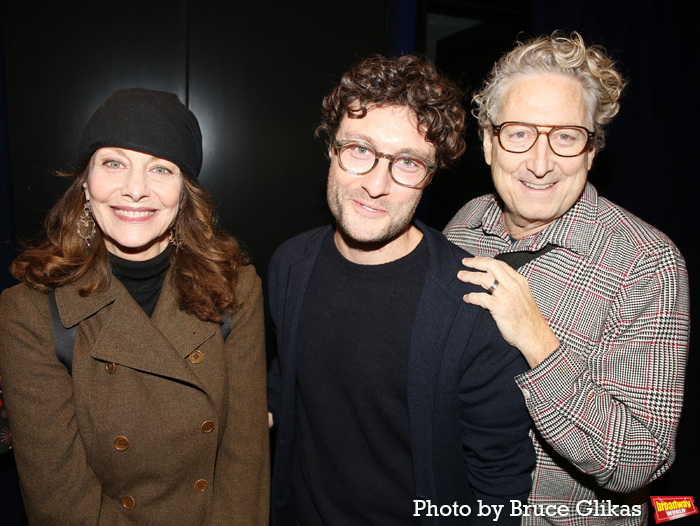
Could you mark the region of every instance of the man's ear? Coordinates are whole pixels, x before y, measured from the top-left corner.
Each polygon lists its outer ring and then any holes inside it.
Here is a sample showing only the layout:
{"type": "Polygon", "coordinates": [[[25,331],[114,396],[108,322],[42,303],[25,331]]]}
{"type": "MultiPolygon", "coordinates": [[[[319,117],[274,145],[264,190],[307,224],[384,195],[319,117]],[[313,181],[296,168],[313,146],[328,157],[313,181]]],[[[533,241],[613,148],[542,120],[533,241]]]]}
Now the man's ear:
{"type": "Polygon", "coordinates": [[[588,170],[590,171],[592,166],[593,160],[597,152],[594,146],[586,155],[588,156],[587,163],[588,161],[588,170]]]}
{"type": "Polygon", "coordinates": [[[483,147],[485,158],[485,162],[489,165],[491,165],[492,152],[493,148],[493,141],[492,136],[489,130],[483,128],[483,147]]]}

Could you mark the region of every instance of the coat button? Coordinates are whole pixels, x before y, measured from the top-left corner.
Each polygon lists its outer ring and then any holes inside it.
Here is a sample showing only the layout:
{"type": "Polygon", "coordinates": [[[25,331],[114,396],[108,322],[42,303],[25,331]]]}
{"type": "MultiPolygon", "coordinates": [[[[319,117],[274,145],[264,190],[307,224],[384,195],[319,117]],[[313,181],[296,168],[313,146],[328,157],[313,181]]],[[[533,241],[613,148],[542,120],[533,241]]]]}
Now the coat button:
{"type": "Polygon", "coordinates": [[[195,491],[201,493],[205,491],[208,487],[208,485],[207,481],[203,479],[199,479],[199,480],[195,482],[194,487],[195,491]]]}
{"type": "Polygon", "coordinates": [[[200,350],[196,350],[192,352],[191,352],[189,356],[189,358],[190,362],[194,364],[198,364],[202,362],[203,358],[203,354],[200,350]]]}
{"type": "Polygon", "coordinates": [[[121,436],[119,436],[114,439],[114,447],[119,451],[123,451],[129,448],[129,441],[127,437],[121,436]]]}
{"type": "Polygon", "coordinates": [[[525,388],[526,389],[522,389],[522,393],[525,399],[530,399],[531,395],[530,391],[529,390],[525,388]]]}
{"type": "Polygon", "coordinates": [[[116,364],[113,362],[107,362],[106,364],[105,362],[105,367],[106,371],[110,374],[113,374],[116,370],[116,364]]]}
{"type": "Polygon", "coordinates": [[[126,496],[122,499],[122,503],[125,509],[129,510],[133,509],[135,505],[135,501],[133,497],[131,496],[126,496]]]}
{"type": "Polygon", "coordinates": [[[214,430],[215,426],[214,422],[210,420],[206,420],[208,421],[204,421],[201,425],[201,431],[204,433],[210,433],[214,430]]]}

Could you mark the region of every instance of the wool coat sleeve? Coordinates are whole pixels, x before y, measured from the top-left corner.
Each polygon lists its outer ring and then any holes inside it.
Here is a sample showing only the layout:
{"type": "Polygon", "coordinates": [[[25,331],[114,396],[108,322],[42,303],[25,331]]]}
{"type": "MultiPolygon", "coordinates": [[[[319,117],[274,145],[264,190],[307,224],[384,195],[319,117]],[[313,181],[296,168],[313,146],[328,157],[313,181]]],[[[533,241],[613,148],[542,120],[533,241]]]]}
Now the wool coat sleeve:
{"type": "Polygon", "coordinates": [[[67,369],[56,359],[47,296],[21,285],[4,291],[0,299],[0,369],[4,384],[4,393],[15,446],[15,456],[18,467],[27,475],[20,479],[30,525],[95,525],[100,514],[102,497],[101,486],[87,462],[85,448],[78,430],[73,399],[72,381],[67,369]]]}
{"type": "Polygon", "coordinates": [[[266,393],[266,355],[264,339],[264,321],[261,281],[251,266],[243,269],[236,296],[245,300],[233,315],[231,321],[231,332],[225,343],[229,367],[229,410],[227,427],[219,448],[216,470],[215,491],[219,492],[215,499],[213,525],[247,526],[266,525],[269,517],[269,481],[270,475],[266,393]]]}

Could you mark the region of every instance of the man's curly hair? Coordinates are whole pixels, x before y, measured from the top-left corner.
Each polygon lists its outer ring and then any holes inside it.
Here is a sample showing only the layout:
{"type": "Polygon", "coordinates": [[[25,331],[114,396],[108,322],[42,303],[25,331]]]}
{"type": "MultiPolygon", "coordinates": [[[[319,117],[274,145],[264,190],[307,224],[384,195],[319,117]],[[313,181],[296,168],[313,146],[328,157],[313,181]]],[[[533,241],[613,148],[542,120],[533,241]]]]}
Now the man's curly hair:
{"type": "Polygon", "coordinates": [[[433,64],[426,60],[413,55],[407,55],[392,59],[379,55],[373,55],[358,63],[343,75],[339,83],[322,102],[322,121],[316,130],[316,135],[324,135],[330,149],[342,120],[346,115],[350,118],[363,118],[372,107],[404,106],[411,109],[415,115],[419,129],[425,133],[426,140],[435,146],[437,167],[444,167],[457,160],[464,152],[465,111],[463,105],[463,92],[453,81],[441,74],[433,64]]]}
{"type": "Polygon", "coordinates": [[[605,146],[605,129],[619,110],[619,100],[625,85],[625,81],[615,67],[615,63],[600,46],[587,46],[578,32],[573,32],[569,38],[559,31],[554,31],[551,35],[539,37],[517,45],[514,49],[502,56],[495,64],[486,78],[482,88],[472,96],[473,107],[472,114],[477,118],[480,128],[479,132],[483,139],[484,130],[491,131],[491,124],[496,122],[507,90],[513,80],[523,76],[550,73],[566,75],[578,79],[584,89],[587,113],[594,125],[596,150],[600,151],[605,146]]]}

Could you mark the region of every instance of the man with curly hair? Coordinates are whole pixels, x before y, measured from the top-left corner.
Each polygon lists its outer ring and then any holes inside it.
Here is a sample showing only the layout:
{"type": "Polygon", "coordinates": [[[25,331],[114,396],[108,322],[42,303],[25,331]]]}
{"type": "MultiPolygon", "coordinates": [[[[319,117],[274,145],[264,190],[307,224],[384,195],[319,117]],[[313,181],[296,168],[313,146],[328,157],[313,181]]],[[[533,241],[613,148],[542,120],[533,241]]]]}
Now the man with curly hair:
{"type": "Polygon", "coordinates": [[[535,425],[534,437],[537,458],[529,509],[516,509],[526,524],[647,524],[648,484],[668,469],[675,457],[675,439],[682,404],[689,331],[689,301],[686,265],[677,248],[664,234],[600,195],[586,179],[596,153],[604,147],[604,129],[617,113],[624,81],[601,47],[587,46],[576,32],[569,37],[558,34],[531,40],[507,53],[494,66],[482,89],[473,96],[485,154],[497,193],[474,199],[463,207],[444,230],[448,238],[477,256],[464,262],[474,270],[461,272],[459,278],[482,289],[464,296],[467,303],[483,307],[492,314],[506,340],[522,352],[531,369],[516,379],[535,425]],[[517,271],[499,259],[508,253],[531,259],[517,271]]]}
{"type": "Polygon", "coordinates": [[[269,267],[269,303],[279,351],[269,376],[269,401],[272,421],[277,429],[272,497],[272,525],[373,524],[385,526],[419,524],[467,524],[480,521],[519,522],[503,510],[527,497],[534,458],[526,409],[513,378],[527,369],[521,354],[504,341],[488,311],[462,302],[462,296],[478,288],[455,279],[465,252],[413,217],[422,193],[438,169],[457,159],[464,152],[462,92],[430,63],[412,55],[393,59],[373,55],[350,69],[323,102],[322,123],[316,131],[326,137],[330,162],[327,197],[336,225],[314,229],[288,240],[275,252],[269,267]]]}

